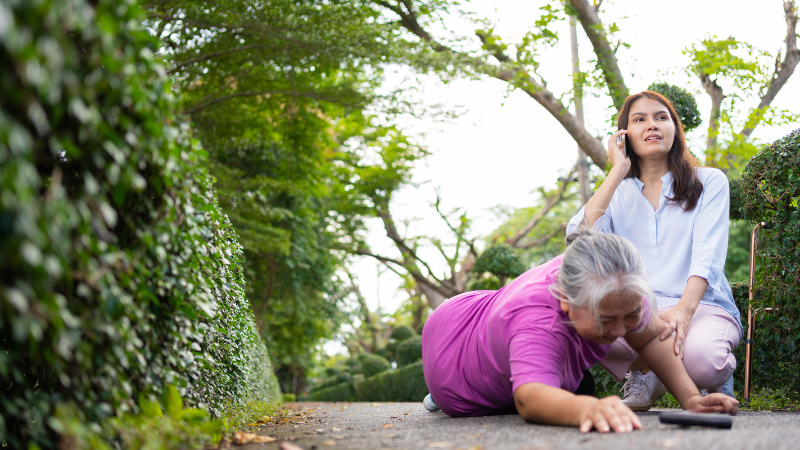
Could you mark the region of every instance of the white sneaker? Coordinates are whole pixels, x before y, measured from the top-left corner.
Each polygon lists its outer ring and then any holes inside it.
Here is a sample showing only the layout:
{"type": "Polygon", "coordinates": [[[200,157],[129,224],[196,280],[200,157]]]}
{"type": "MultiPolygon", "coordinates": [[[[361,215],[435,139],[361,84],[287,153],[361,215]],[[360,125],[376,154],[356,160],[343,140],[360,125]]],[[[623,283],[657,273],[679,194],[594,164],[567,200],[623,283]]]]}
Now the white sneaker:
{"type": "Polygon", "coordinates": [[[424,406],[427,411],[432,412],[440,411],[440,408],[437,407],[430,394],[429,394],[424,398],[423,403],[424,406]]]}
{"type": "Polygon", "coordinates": [[[667,389],[652,371],[642,375],[641,371],[635,371],[626,373],[626,381],[622,389],[624,393],[622,402],[635,411],[648,411],[659,397],[665,393],[667,389]]]}

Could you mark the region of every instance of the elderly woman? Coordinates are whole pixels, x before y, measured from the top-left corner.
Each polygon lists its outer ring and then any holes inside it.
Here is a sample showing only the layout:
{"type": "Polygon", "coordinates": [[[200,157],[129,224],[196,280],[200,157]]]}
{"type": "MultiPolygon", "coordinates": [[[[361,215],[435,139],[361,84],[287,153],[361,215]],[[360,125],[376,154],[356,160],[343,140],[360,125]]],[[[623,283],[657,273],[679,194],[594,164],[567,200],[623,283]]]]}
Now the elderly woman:
{"type": "Polygon", "coordinates": [[[639,418],[616,396],[600,399],[576,393],[587,370],[605,358],[613,342],[622,337],[640,355],[668,386],[684,409],[725,411],[734,415],[738,408],[736,400],[721,394],[713,394],[702,397],[686,372],[678,356],[673,351],[674,341],[658,339],[665,326],[662,321],[650,320],[656,298],[649,286],[642,261],[634,246],[618,236],[585,230],[570,234],[565,254],[526,272],[510,284],[497,291],[473,291],[451,298],[434,311],[426,323],[422,337],[424,375],[430,393],[424,402],[430,411],[439,408],[450,416],[477,416],[518,412],[526,421],[579,427],[582,432],[591,431],[626,433],[642,427],[639,418]]]}

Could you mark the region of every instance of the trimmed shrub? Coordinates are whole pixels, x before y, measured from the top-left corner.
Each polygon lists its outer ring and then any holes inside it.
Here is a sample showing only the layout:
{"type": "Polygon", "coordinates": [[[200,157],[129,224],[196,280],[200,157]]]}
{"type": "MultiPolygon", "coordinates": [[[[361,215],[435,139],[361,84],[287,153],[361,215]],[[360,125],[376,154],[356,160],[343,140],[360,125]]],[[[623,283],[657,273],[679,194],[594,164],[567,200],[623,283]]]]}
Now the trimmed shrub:
{"type": "Polygon", "coordinates": [[[364,375],[368,378],[376,374],[386,371],[390,369],[391,365],[388,360],[378,355],[373,354],[369,355],[362,360],[362,367],[364,375]]]}
{"type": "MultiPolygon", "coordinates": [[[[388,360],[391,356],[391,353],[387,347],[379,347],[374,353],[374,355],[377,355],[382,357],[388,360]]],[[[364,354],[364,358],[362,358],[361,357],[362,367],[362,372],[363,370],[363,360],[371,354],[364,354]]]]}
{"type": "Polygon", "coordinates": [[[397,349],[397,364],[402,367],[416,362],[422,359],[422,340],[421,336],[415,336],[401,342],[397,349]]]}
{"type": "Polygon", "coordinates": [[[416,331],[417,331],[417,334],[421,336],[425,325],[426,321],[423,321],[418,327],[416,331]]]}
{"type": "Polygon", "coordinates": [[[428,389],[425,381],[421,361],[393,371],[381,373],[367,378],[362,382],[354,385],[356,401],[384,401],[407,402],[421,402],[428,393],[428,389]]]}
{"type": "MultiPolygon", "coordinates": [[[[757,255],[756,292],[753,308],[778,307],[779,311],[759,314],[755,337],[754,370],[755,386],[783,389],[796,394],[800,389],[800,266],[800,170],[800,128],[766,147],[749,161],[742,174],[743,207],[745,219],[755,222],[766,222],[770,227],[759,232],[759,247],[757,255]]],[[[743,310],[746,315],[746,303],[743,310]]]]}
{"type": "Polygon", "coordinates": [[[468,290],[472,291],[483,290],[497,290],[502,287],[498,278],[494,276],[485,276],[487,277],[478,278],[472,281],[469,285],[468,290]]]}
{"type": "Polygon", "coordinates": [[[240,245],[228,219],[219,212],[208,174],[203,170],[204,153],[171,111],[173,107],[163,68],[151,56],[158,43],[138,25],[145,18],[139,8],[126,1],[107,0],[5,1],[0,8],[5,24],[0,29],[0,282],[0,440],[12,448],[57,447],[64,426],[55,410],[75,410],[80,422],[102,424],[120,413],[139,413],[138,393],[157,397],[168,383],[176,385],[188,406],[206,405],[212,414],[256,400],[273,399],[278,395],[265,345],[257,335],[251,310],[245,296],[240,245]]]}
{"type": "Polygon", "coordinates": [[[667,98],[672,104],[675,109],[686,132],[698,127],[702,122],[702,120],[694,95],[682,88],[666,83],[652,83],[647,89],[661,94],[667,98]]]}
{"type": "Polygon", "coordinates": [[[308,401],[355,401],[353,386],[350,382],[346,382],[315,391],[306,396],[303,400],[308,401]]]}
{"type": "Polygon", "coordinates": [[[390,338],[395,340],[398,343],[403,341],[416,335],[415,331],[409,326],[405,325],[401,325],[394,328],[391,334],[390,338]]]}
{"type": "Polygon", "coordinates": [[[479,274],[488,272],[500,278],[511,277],[516,277],[525,272],[526,268],[512,248],[506,244],[498,244],[486,250],[478,257],[473,266],[472,271],[479,274]]]}

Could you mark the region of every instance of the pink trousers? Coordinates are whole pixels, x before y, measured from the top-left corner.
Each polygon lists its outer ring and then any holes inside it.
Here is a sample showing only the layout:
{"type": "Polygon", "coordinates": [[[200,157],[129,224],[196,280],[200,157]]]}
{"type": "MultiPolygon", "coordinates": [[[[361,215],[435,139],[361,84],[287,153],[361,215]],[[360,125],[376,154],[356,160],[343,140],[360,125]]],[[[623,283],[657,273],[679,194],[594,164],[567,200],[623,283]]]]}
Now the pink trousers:
{"type": "MultiPolygon", "coordinates": [[[[736,359],[732,352],[738,345],[742,338],[741,331],[734,317],[722,308],[710,305],[700,304],[691,320],[684,344],[683,362],[687,372],[698,388],[717,393],[733,373],[736,367],[736,359]]],[[[638,354],[630,347],[624,339],[620,337],[611,347],[609,355],[599,364],[621,382],[630,365],[638,358],[638,354]]],[[[670,308],[658,308],[659,313],[670,308]]],[[[652,320],[659,320],[657,316],[652,320]]]]}

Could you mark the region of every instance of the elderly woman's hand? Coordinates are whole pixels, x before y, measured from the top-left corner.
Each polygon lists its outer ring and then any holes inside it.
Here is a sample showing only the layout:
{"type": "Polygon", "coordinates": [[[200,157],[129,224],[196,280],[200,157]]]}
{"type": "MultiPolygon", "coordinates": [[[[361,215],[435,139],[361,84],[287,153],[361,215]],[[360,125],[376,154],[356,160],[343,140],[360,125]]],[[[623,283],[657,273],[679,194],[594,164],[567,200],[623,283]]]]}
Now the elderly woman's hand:
{"type": "Polygon", "coordinates": [[[683,358],[683,347],[686,335],[693,316],[693,312],[679,305],[658,314],[659,317],[667,326],[661,334],[660,339],[665,340],[675,332],[675,344],[674,348],[675,354],[683,358]]]}
{"type": "Polygon", "coordinates": [[[596,401],[588,408],[582,411],[579,418],[580,430],[583,433],[587,433],[594,428],[601,433],[607,433],[612,430],[617,433],[628,433],[636,429],[641,429],[642,425],[638,417],[627,405],[623,404],[620,398],[616,396],[611,396],[596,401]]]}

